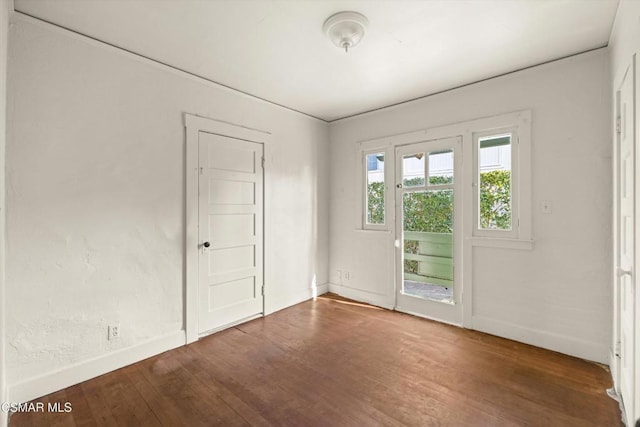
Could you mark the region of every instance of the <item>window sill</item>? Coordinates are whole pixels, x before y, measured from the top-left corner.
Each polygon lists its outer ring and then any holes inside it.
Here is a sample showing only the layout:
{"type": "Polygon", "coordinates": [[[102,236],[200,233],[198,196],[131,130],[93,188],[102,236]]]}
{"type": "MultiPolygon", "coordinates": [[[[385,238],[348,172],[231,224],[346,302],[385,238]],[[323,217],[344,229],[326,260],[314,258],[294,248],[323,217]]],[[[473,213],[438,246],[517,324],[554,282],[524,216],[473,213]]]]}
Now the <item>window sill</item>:
{"type": "Polygon", "coordinates": [[[476,237],[475,237],[469,239],[472,246],[484,247],[501,248],[509,249],[526,250],[533,250],[534,241],[532,240],[511,239],[505,238],[476,237]]]}

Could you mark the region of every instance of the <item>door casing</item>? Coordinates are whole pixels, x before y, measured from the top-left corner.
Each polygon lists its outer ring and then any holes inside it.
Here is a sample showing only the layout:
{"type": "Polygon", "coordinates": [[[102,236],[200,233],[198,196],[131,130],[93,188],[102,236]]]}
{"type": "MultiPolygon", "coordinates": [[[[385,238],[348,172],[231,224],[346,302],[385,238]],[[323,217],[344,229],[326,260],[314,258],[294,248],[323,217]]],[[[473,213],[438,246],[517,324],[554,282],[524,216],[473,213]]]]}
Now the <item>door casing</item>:
{"type": "Polygon", "coordinates": [[[184,300],[185,304],[185,312],[184,324],[187,344],[199,340],[198,313],[199,239],[198,227],[199,217],[198,207],[199,187],[199,131],[263,144],[264,150],[263,154],[265,161],[263,186],[264,190],[263,219],[263,281],[264,285],[263,314],[266,313],[267,300],[269,296],[268,275],[269,264],[267,255],[269,224],[267,193],[269,178],[268,167],[271,163],[269,154],[271,138],[270,133],[217,120],[205,118],[189,114],[184,114],[184,123],[186,131],[185,224],[185,240],[184,244],[185,262],[184,278],[185,286],[184,300]]]}
{"type": "Polygon", "coordinates": [[[614,169],[613,173],[614,191],[614,208],[613,219],[614,225],[613,264],[613,299],[614,303],[613,318],[613,338],[610,362],[615,389],[619,393],[623,393],[622,386],[623,381],[627,383],[629,396],[622,395],[628,425],[633,425],[640,413],[640,405],[637,401],[640,394],[639,368],[640,352],[640,332],[637,325],[640,306],[640,296],[637,289],[637,269],[640,259],[639,212],[637,204],[637,191],[640,186],[637,168],[640,163],[640,151],[635,148],[637,141],[638,117],[636,104],[637,82],[637,74],[636,57],[634,53],[628,65],[614,84],[614,98],[615,102],[614,113],[614,169]],[[634,228],[631,244],[634,250],[634,254],[629,266],[621,266],[621,241],[622,225],[619,220],[621,209],[621,189],[620,175],[622,168],[621,135],[623,123],[618,124],[618,117],[623,116],[620,91],[626,79],[632,79],[632,112],[629,116],[632,132],[632,152],[631,156],[634,161],[633,174],[634,195],[632,202],[634,228]],[[621,336],[622,324],[622,282],[627,282],[626,286],[632,286],[635,291],[630,293],[633,298],[634,315],[633,324],[635,330],[630,331],[632,344],[631,359],[626,361],[632,364],[630,378],[622,378],[623,372],[619,355],[622,350],[621,336]],[[631,270],[631,276],[627,278],[619,267],[631,270]]]}
{"type": "MultiPolygon", "coordinates": [[[[462,276],[463,231],[462,202],[463,198],[462,189],[462,136],[454,136],[396,146],[394,159],[395,179],[395,230],[396,268],[395,310],[435,320],[442,322],[462,326],[463,321],[462,276]],[[452,186],[454,193],[453,237],[454,241],[453,249],[454,277],[453,293],[455,302],[451,304],[406,296],[401,294],[403,283],[403,254],[404,250],[403,227],[403,201],[402,196],[406,190],[398,187],[402,182],[403,169],[401,165],[402,155],[417,151],[424,151],[427,157],[429,152],[450,149],[454,152],[454,182],[452,186]]],[[[425,181],[429,178],[425,177],[425,181]]]]}

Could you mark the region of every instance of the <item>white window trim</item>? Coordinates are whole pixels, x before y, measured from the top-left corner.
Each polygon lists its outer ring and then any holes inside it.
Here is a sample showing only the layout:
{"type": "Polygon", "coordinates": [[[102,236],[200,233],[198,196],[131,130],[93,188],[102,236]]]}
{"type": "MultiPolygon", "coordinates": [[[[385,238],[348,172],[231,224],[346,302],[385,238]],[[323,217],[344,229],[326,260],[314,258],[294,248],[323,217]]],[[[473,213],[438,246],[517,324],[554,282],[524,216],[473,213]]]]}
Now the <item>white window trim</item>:
{"type": "Polygon", "coordinates": [[[471,160],[472,164],[464,163],[463,168],[463,177],[465,189],[464,206],[470,208],[465,208],[464,221],[466,240],[473,246],[529,250],[533,249],[532,229],[531,153],[531,109],[514,112],[402,134],[383,137],[359,142],[356,149],[356,180],[358,187],[356,198],[358,205],[356,223],[356,230],[390,231],[395,220],[393,190],[394,180],[393,171],[395,167],[394,147],[401,145],[434,139],[462,135],[463,139],[463,158],[471,160]],[[484,230],[477,234],[477,201],[474,201],[478,187],[471,187],[471,183],[476,181],[474,174],[476,169],[475,162],[477,155],[474,151],[474,136],[492,132],[508,129],[517,134],[518,144],[512,144],[512,171],[517,170],[518,183],[512,186],[517,194],[517,207],[519,223],[513,235],[506,235],[500,230],[484,230]],[[366,213],[365,198],[365,153],[385,152],[385,225],[366,225],[365,218],[366,213]],[[513,158],[513,151],[517,151],[517,159],[513,158]]]}
{"type": "Polygon", "coordinates": [[[473,193],[473,229],[471,241],[472,245],[479,246],[497,247],[519,249],[532,249],[531,198],[531,111],[527,110],[474,121],[470,126],[471,134],[469,140],[473,147],[473,179],[472,183],[473,193]],[[511,167],[512,177],[511,186],[512,208],[512,230],[488,230],[479,228],[479,171],[478,138],[502,133],[512,133],[511,148],[511,167]]]}
{"type": "MultiPolygon", "coordinates": [[[[395,147],[423,141],[456,136],[462,136],[463,141],[462,158],[463,211],[462,231],[464,240],[461,261],[463,265],[462,283],[463,294],[473,296],[472,269],[473,247],[485,247],[524,250],[532,250],[534,243],[532,239],[531,144],[531,110],[524,110],[463,122],[439,126],[417,131],[360,141],[354,147],[355,178],[358,190],[355,195],[357,205],[355,222],[357,231],[377,234],[380,230],[368,230],[363,228],[364,208],[364,189],[363,152],[385,152],[385,180],[386,184],[385,205],[385,231],[392,234],[395,224],[395,192],[393,187],[395,183],[395,147]],[[473,236],[475,210],[473,200],[475,192],[471,184],[474,180],[473,175],[473,135],[481,132],[516,127],[519,138],[518,168],[519,178],[519,214],[520,222],[517,238],[506,238],[498,236],[473,236]]],[[[473,328],[473,297],[467,297],[464,301],[462,323],[464,327],[473,328]]],[[[390,258],[390,270],[395,267],[395,257],[390,258]]]]}

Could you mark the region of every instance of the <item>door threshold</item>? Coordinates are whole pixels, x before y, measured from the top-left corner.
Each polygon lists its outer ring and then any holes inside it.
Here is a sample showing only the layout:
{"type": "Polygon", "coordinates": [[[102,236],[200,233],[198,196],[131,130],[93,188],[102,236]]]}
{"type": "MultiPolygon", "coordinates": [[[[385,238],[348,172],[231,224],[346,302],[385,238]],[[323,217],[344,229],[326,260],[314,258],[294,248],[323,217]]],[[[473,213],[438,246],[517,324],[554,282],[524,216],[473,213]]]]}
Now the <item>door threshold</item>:
{"type": "Polygon", "coordinates": [[[201,333],[198,336],[198,340],[205,337],[216,333],[229,328],[233,327],[264,316],[264,315],[261,311],[260,313],[250,316],[244,318],[209,330],[201,333]]]}
{"type": "Polygon", "coordinates": [[[430,320],[458,327],[463,328],[463,325],[461,323],[457,323],[445,320],[415,312],[405,310],[399,307],[395,307],[393,310],[395,311],[430,320]]]}

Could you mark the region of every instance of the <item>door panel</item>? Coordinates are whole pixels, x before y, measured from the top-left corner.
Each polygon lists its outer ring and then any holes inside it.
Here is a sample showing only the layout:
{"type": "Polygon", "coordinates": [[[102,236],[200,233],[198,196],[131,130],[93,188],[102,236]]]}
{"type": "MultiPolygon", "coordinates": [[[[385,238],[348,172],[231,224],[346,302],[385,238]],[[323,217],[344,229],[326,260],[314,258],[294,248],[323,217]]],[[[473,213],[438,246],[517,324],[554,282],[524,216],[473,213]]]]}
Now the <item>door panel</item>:
{"type": "Polygon", "coordinates": [[[263,313],[263,174],[261,164],[263,153],[262,144],[201,132],[199,136],[200,167],[199,192],[199,240],[201,244],[199,264],[199,330],[201,334],[263,313]]]}
{"type": "Polygon", "coordinates": [[[209,188],[210,196],[209,203],[221,205],[253,205],[255,202],[255,196],[256,190],[254,182],[240,181],[234,180],[221,174],[216,174],[211,170],[212,174],[217,175],[217,178],[209,180],[209,188]]]}
{"type": "Polygon", "coordinates": [[[619,367],[619,391],[625,405],[627,420],[633,420],[634,390],[635,360],[635,346],[634,342],[635,326],[635,267],[635,195],[635,132],[634,125],[635,115],[633,66],[630,66],[618,90],[618,103],[619,129],[618,133],[619,147],[618,189],[619,196],[618,223],[618,259],[617,302],[619,317],[617,324],[619,367]]]}
{"type": "Polygon", "coordinates": [[[461,193],[455,176],[461,174],[461,138],[454,137],[401,146],[396,149],[396,290],[396,310],[451,323],[462,324],[461,259],[461,193]]]}
{"type": "Polygon", "coordinates": [[[209,216],[210,224],[209,223],[210,237],[215,242],[236,239],[240,237],[250,238],[255,236],[255,229],[254,224],[255,218],[255,214],[237,214],[233,215],[227,214],[215,214],[209,216]]]}

